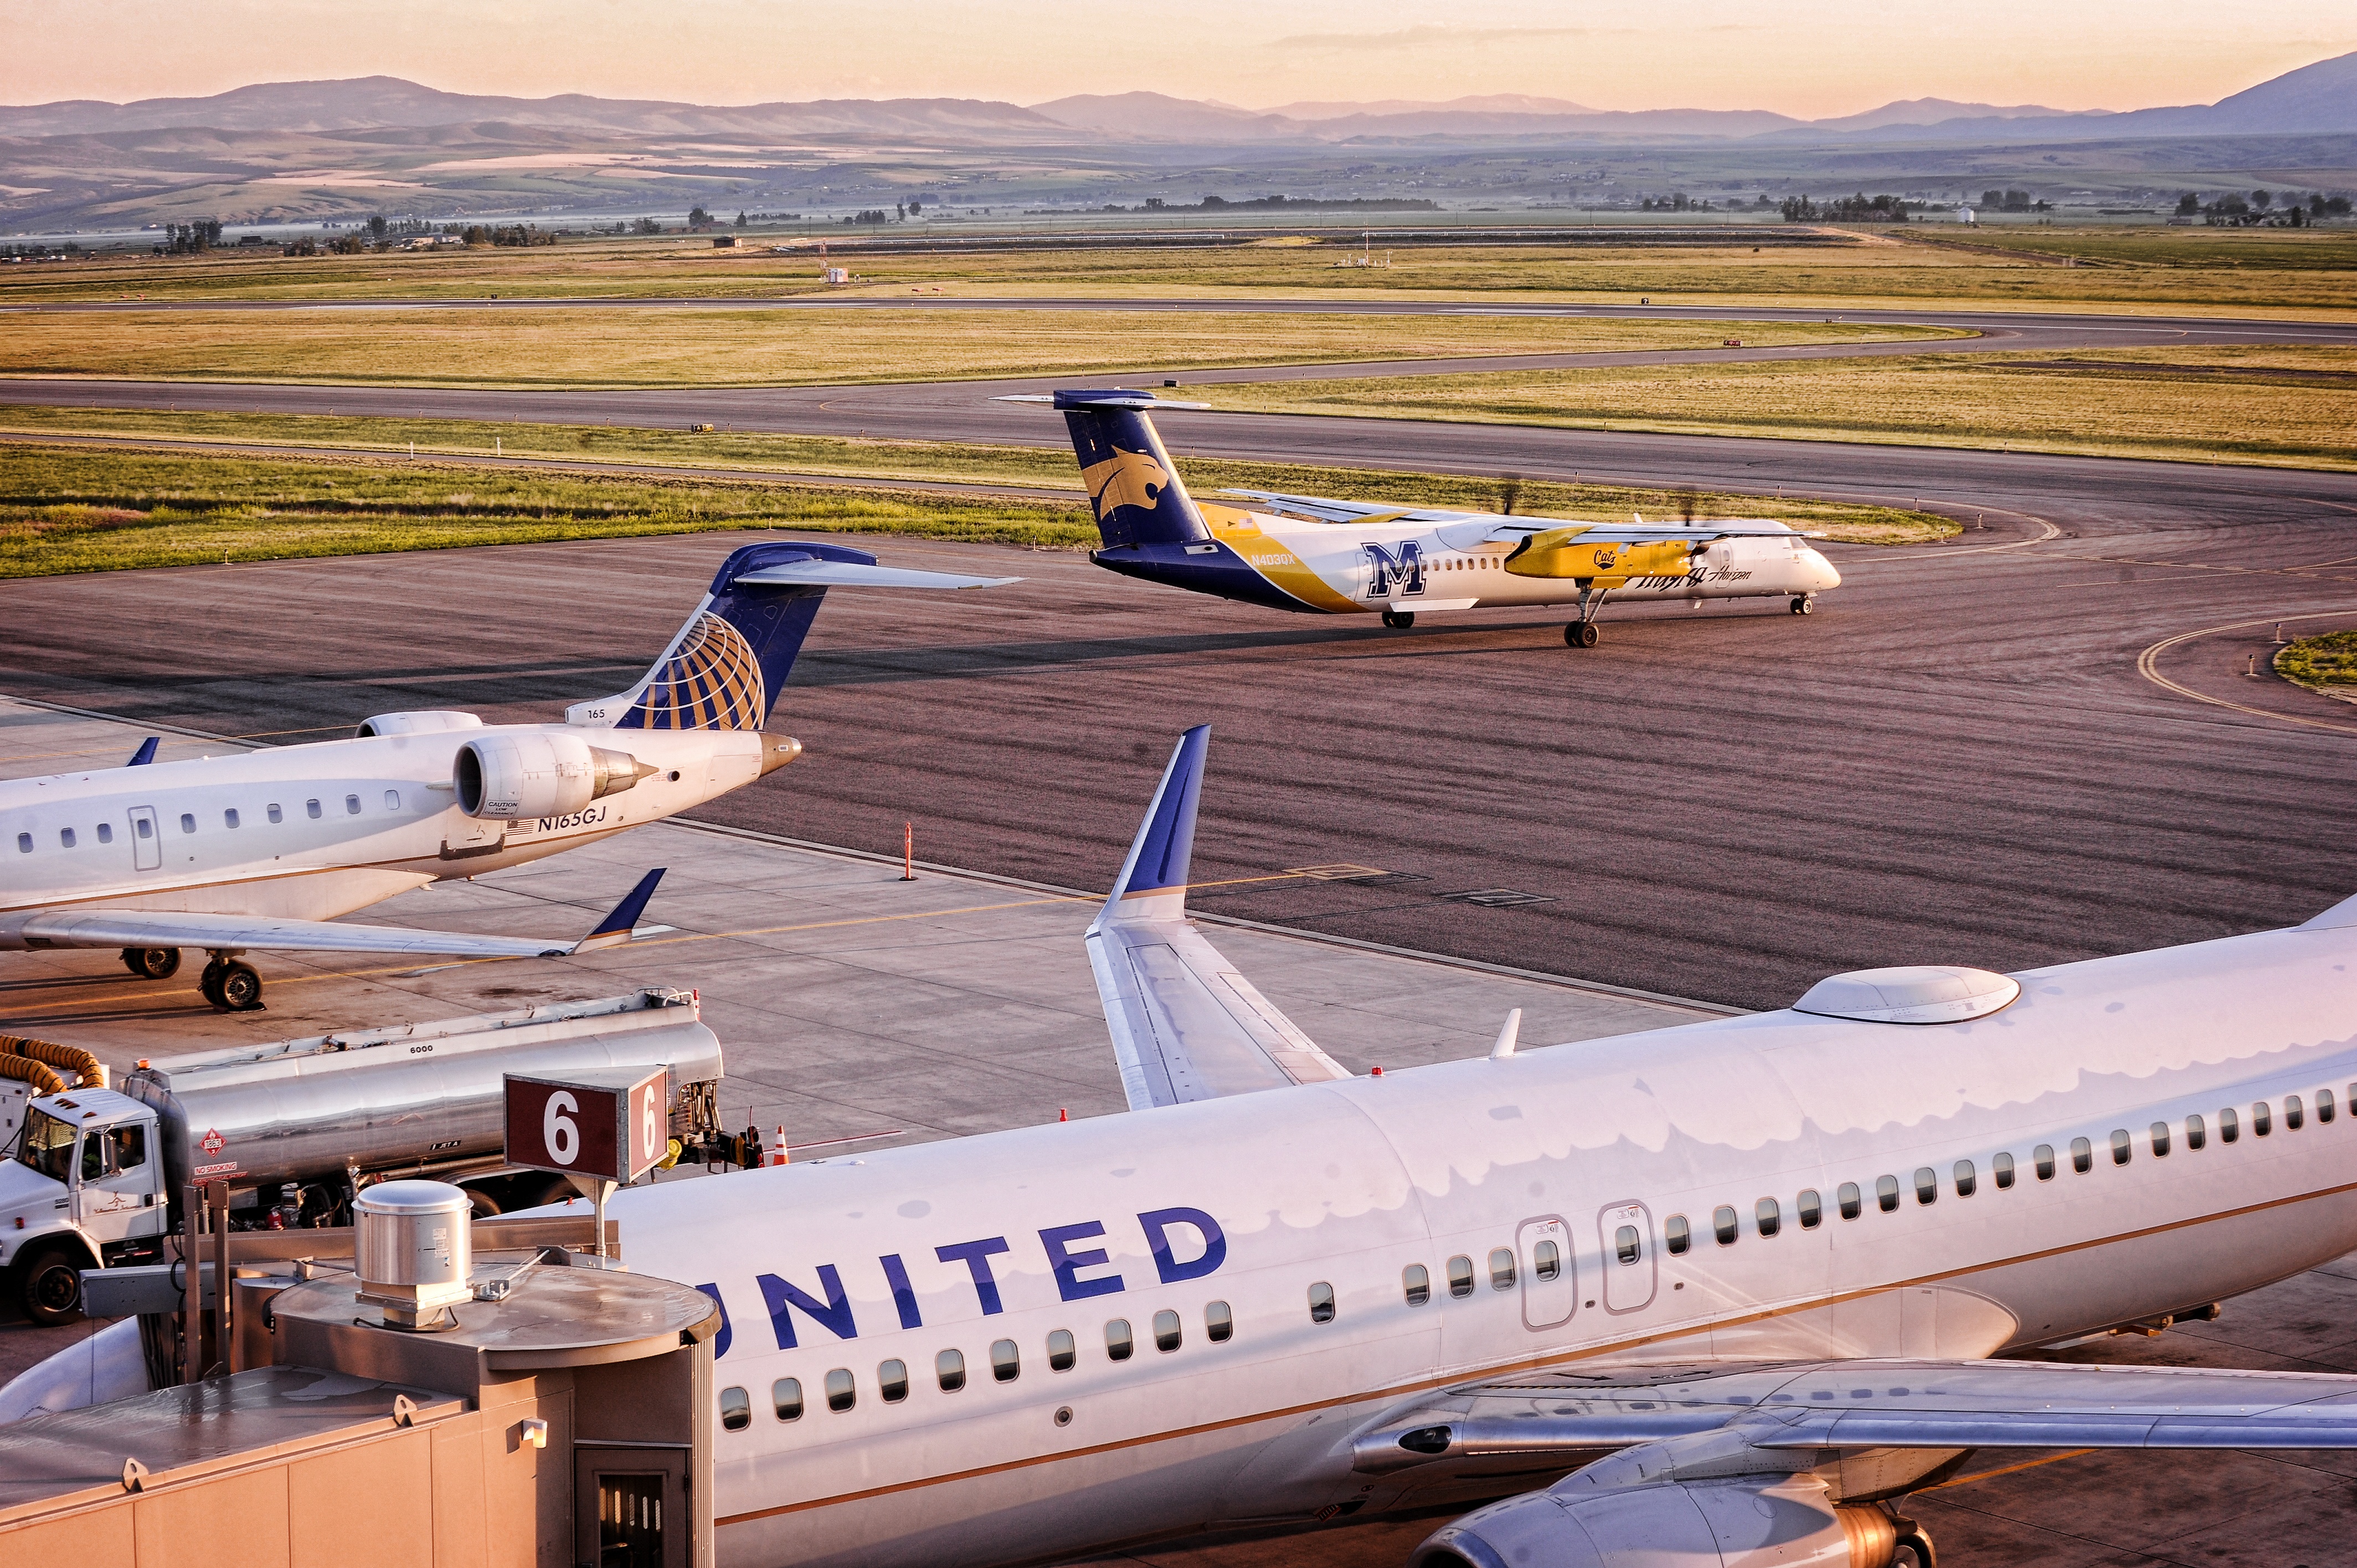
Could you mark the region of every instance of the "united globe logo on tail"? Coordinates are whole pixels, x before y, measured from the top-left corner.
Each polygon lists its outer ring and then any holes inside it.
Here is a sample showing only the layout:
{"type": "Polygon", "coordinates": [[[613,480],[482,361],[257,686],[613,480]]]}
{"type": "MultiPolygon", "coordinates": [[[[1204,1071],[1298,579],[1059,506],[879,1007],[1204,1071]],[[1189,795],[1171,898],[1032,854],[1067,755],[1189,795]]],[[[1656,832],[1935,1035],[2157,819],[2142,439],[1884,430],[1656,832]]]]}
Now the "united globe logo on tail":
{"type": "Polygon", "coordinates": [[[768,712],[760,663],[746,639],[726,620],[707,611],[700,614],[660,668],[650,678],[619,726],[655,729],[759,730],[768,712]]]}

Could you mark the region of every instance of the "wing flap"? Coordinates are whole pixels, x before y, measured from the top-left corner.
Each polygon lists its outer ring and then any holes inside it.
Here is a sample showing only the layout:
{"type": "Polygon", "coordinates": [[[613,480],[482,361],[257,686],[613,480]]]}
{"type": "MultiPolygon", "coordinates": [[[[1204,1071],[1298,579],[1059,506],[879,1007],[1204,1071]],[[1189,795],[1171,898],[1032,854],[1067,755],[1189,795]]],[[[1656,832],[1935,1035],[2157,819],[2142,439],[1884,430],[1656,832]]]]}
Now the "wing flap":
{"type": "Polygon", "coordinates": [[[813,558],[791,561],[741,574],[734,581],[747,584],[778,585],[848,586],[894,588],[963,589],[1006,585],[1021,581],[1018,577],[985,577],[813,558]]]}

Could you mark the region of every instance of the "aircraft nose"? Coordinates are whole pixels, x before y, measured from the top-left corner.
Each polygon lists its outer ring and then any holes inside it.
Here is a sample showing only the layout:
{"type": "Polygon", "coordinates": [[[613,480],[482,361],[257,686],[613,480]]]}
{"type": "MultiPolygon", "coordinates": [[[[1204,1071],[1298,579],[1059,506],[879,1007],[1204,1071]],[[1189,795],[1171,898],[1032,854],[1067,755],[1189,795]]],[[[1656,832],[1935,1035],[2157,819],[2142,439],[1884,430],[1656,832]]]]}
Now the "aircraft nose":
{"type": "Polygon", "coordinates": [[[1810,555],[1817,589],[1821,591],[1837,587],[1842,581],[1839,572],[1819,553],[1812,549],[1810,555]]]}

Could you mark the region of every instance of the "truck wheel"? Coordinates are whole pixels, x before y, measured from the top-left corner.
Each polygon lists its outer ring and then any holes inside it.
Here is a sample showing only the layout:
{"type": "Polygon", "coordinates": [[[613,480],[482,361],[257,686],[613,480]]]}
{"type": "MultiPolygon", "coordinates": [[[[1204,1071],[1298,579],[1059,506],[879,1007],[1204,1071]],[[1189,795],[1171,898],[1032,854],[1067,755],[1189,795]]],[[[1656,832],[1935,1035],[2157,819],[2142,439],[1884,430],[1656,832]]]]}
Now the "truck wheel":
{"type": "Polygon", "coordinates": [[[125,948],[121,955],[126,968],[135,975],[143,979],[160,980],[168,978],[177,972],[182,958],[178,948],[125,948]]]}
{"type": "Polygon", "coordinates": [[[86,1261],[66,1247],[52,1247],[35,1254],[22,1265],[21,1304],[26,1316],[36,1325],[49,1326],[70,1323],[81,1316],[80,1268],[86,1261]]]}
{"type": "Polygon", "coordinates": [[[461,1187],[469,1201],[470,1218],[478,1220],[496,1217],[503,1211],[501,1204],[492,1193],[479,1187],[461,1187]]]}

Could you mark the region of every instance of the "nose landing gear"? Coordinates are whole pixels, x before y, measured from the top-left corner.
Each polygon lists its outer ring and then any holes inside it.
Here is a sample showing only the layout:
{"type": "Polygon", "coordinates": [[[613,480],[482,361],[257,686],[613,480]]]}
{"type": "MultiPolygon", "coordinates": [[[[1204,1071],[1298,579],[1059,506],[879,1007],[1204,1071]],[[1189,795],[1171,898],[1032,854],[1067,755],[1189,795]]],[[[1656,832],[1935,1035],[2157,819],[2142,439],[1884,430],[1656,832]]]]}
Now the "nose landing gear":
{"type": "Polygon", "coordinates": [[[1796,616],[1806,616],[1812,614],[1813,609],[1813,595],[1804,595],[1792,597],[1790,607],[1791,613],[1796,616]]]}
{"type": "Polygon", "coordinates": [[[1391,629],[1405,629],[1413,627],[1415,619],[1415,612],[1386,608],[1381,612],[1380,619],[1383,625],[1391,629]]]}
{"type": "Polygon", "coordinates": [[[221,1010],[233,1012],[262,1010],[262,978],[254,968],[238,960],[233,951],[215,951],[199,979],[199,989],[209,1002],[221,1010]]]}

